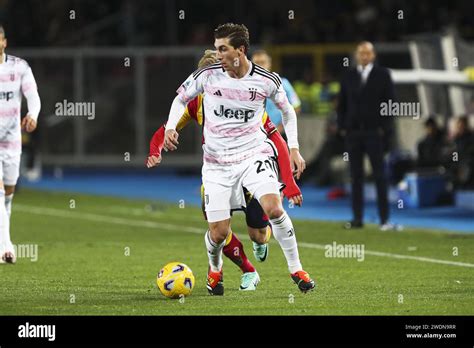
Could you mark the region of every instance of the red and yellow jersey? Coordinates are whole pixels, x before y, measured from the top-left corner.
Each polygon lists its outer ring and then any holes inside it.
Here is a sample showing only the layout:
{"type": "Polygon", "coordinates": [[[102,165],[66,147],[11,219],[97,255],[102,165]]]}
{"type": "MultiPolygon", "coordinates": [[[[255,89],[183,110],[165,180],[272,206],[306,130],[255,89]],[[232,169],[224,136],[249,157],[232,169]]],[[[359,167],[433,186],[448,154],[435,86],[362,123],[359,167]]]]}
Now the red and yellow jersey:
{"type": "Polygon", "coordinates": [[[176,130],[178,131],[184,128],[191,120],[195,120],[199,125],[203,126],[203,121],[202,104],[203,98],[202,93],[188,103],[185,110],[178,123],[176,130]]]}

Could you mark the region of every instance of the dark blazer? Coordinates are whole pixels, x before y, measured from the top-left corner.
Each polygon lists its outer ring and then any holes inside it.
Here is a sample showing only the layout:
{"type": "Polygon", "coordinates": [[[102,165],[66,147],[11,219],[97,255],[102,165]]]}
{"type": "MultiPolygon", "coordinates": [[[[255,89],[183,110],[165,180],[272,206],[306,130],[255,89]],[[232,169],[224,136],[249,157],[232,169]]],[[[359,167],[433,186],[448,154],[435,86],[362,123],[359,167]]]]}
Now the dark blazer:
{"type": "Polygon", "coordinates": [[[391,135],[393,128],[393,116],[381,116],[381,103],[386,102],[390,99],[394,102],[394,85],[388,69],[374,64],[365,84],[361,85],[361,78],[360,74],[356,68],[352,68],[346,72],[341,81],[341,88],[338,103],[338,126],[340,130],[345,130],[349,132],[356,130],[363,131],[370,131],[382,129],[386,135],[391,135]]]}

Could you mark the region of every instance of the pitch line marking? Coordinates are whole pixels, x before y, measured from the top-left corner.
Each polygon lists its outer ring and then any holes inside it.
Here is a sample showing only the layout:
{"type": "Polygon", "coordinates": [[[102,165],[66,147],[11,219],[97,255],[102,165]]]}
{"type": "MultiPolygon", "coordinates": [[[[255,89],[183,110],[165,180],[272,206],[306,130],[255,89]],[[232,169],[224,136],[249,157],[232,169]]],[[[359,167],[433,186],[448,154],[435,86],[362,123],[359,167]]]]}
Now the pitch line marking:
{"type": "MultiPolygon", "coordinates": [[[[82,212],[80,213],[75,213],[59,209],[49,208],[41,208],[20,204],[16,204],[15,209],[26,213],[30,213],[40,215],[46,215],[64,218],[69,218],[122,225],[135,227],[158,228],[174,231],[178,229],[189,233],[204,234],[204,230],[200,228],[150,221],[129,220],[124,218],[82,212]]],[[[456,266],[474,268],[474,264],[468,263],[451,261],[422,257],[406,255],[375,251],[365,250],[365,254],[374,256],[412,260],[423,262],[433,263],[456,266]]],[[[319,249],[325,249],[325,245],[305,242],[298,242],[298,246],[306,248],[319,249]]],[[[239,234],[239,237],[250,238],[246,235],[244,236],[239,234]]],[[[272,238],[271,243],[278,243],[272,238]]]]}

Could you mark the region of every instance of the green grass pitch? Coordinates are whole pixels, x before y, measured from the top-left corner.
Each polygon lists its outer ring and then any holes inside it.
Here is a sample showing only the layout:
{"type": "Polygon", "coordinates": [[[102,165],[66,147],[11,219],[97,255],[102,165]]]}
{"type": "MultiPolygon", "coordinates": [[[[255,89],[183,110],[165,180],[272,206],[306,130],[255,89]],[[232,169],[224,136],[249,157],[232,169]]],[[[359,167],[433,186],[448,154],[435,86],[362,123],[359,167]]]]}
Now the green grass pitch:
{"type": "Polygon", "coordinates": [[[248,257],[257,268],[262,280],[256,292],[239,292],[240,270],[224,258],[224,297],[208,296],[205,284],[207,261],[203,237],[206,227],[199,208],[143,201],[92,196],[67,193],[50,193],[24,189],[16,195],[13,206],[12,225],[12,239],[15,244],[38,245],[38,259],[19,258],[16,265],[0,265],[0,313],[4,315],[474,315],[474,235],[407,229],[401,232],[381,232],[373,225],[357,231],[344,231],[339,223],[294,220],[303,266],[317,282],[317,290],[302,295],[290,279],[282,251],[274,239],[271,243],[269,257],[264,263],[257,263],[253,257],[242,214],[235,214],[231,227],[242,240],[248,257]],[[155,280],[160,267],[171,261],[180,261],[191,267],[197,280],[192,295],[183,301],[167,299],[159,293],[155,280]],[[326,258],[324,246],[334,242],[341,244],[363,244],[366,252],[364,260],[360,262],[355,258],[326,258]],[[431,260],[445,260],[451,264],[436,263],[431,260]]]}

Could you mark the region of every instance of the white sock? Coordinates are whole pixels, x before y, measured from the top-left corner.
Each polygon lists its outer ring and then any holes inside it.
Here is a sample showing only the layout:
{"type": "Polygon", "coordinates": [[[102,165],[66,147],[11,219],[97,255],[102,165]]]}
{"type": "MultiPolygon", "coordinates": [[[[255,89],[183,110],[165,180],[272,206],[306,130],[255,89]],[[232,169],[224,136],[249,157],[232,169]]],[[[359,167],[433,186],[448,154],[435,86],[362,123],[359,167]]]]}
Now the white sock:
{"type": "Polygon", "coordinates": [[[13,251],[6,249],[10,249],[11,245],[9,223],[9,217],[6,209],[5,202],[5,191],[2,189],[0,189],[0,246],[1,252],[8,251],[13,251]]]}
{"type": "Polygon", "coordinates": [[[12,202],[14,194],[13,193],[9,195],[5,195],[5,205],[9,219],[11,216],[12,202]]]}
{"type": "Polygon", "coordinates": [[[209,230],[208,230],[205,235],[205,242],[208,253],[209,262],[211,269],[212,272],[219,272],[222,268],[223,262],[222,255],[222,251],[225,244],[225,239],[220,245],[215,242],[211,240],[210,234],[209,230]]]}
{"type": "Polygon", "coordinates": [[[279,243],[282,249],[288,264],[288,268],[291,274],[303,269],[299,258],[299,254],[294,229],[291,221],[289,217],[285,211],[279,218],[274,219],[270,219],[270,220],[275,238],[279,243]]]}

